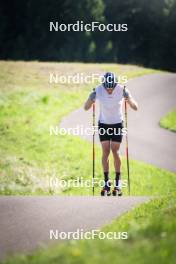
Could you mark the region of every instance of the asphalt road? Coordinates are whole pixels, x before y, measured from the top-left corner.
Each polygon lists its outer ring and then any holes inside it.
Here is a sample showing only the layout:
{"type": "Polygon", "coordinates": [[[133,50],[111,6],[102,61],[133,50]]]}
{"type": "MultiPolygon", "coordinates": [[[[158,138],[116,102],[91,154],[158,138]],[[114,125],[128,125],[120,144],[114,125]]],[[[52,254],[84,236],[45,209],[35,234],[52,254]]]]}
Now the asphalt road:
{"type": "MultiPolygon", "coordinates": [[[[143,76],[129,81],[127,87],[140,106],[138,112],[128,108],[128,126],[129,148],[129,154],[131,158],[149,163],[161,168],[176,172],[176,134],[160,127],[159,122],[162,117],[176,106],[176,74],[155,74],[143,76]]],[[[75,127],[80,125],[84,128],[91,127],[92,123],[92,110],[85,112],[82,107],[65,117],[62,121],[60,126],[66,128],[75,127]]],[[[81,135],[81,137],[92,142],[92,136],[81,135]]],[[[121,151],[122,155],[124,152],[124,146],[125,140],[123,140],[121,151]]],[[[96,117],[98,117],[98,110],[99,112],[98,104],[96,104],[96,117]]],[[[96,137],[96,142],[99,143],[98,137],[96,137]]]]}
{"type": "MultiPolygon", "coordinates": [[[[10,197],[0,197],[0,259],[18,253],[24,253],[29,252],[37,248],[51,243],[58,242],[58,240],[50,240],[50,230],[61,232],[75,231],[78,229],[82,229],[86,231],[98,229],[103,225],[108,224],[113,219],[125,212],[132,209],[136,205],[149,200],[149,197],[83,197],[54,197],[22,197],[18,196],[10,197]]],[[[118,230],[118,232],[122,232],[125,230],[118,230]]]]}

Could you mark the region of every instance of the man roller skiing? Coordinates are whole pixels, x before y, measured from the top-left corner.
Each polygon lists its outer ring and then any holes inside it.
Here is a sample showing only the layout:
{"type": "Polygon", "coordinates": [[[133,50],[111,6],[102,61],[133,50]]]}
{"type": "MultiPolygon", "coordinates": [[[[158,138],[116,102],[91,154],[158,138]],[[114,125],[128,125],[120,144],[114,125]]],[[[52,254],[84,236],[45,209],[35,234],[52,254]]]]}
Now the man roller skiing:
{"type": "Polygon", "coordinates": [[[102,164],[104,175],[104,186],[101,192],[101,195],[111,195],[109,175],[109,156],[111,150],[112,152],[114,161],[115,177],[115,184],[113,192],[114,195],[122,195],[121,184],[121,160],[119,154],[120,145],[122,141],[123,117],[122,109],[123,103],[124,98],[126,101],[133,110],[138,110],[138,105],[131,95],[128,90],[118,83],[115,74],[108,72],[103,77],[102,84],[97,87],[89,96],[89,97],[85,103],[84,108],[85,110],[89,110],[97,98],[99,100],[100,108],[100,112],[98,124],[99,132],[99,138],[101,143],[102,149],[102,164]]]}

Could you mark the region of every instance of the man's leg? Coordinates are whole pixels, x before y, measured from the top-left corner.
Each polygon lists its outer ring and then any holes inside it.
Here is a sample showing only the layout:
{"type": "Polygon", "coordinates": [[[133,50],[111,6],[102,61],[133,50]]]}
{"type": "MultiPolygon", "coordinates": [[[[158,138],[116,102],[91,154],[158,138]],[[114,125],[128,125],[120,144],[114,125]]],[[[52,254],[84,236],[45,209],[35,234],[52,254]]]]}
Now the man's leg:
{"type": "Polygon", "coordinates": [[[107,190],[108,191],[108,195],[110,195],[110,191],[109,178],[109,162],[110,146],[110,141],[103,141],[101,142],[102,148],[102,165],[104,173],[104,179],[105,183],[104,187],[102,191],[102,195],[104,195],[104,190],[107,190]]]}
{"type": "Polygon", "coordinates": [[[101,142],[102,148],[102,164],[104,172],[109,172],[109,162],[110,146],[110,141],[103,141],[101,142]]]}
{"type": "Polygon", "coordinates": [[[111,150],[113,155],[114,161],[114,167],[116,172],[120,172],[121,170],[121,160],[119,154],[120,144],[121,143],[112,141],[111,144],[111,150]]]}
{"type": "Polygon", "coordinates": [[[121,161],[119,153],[120,146],[120,142],[113,142],[112,140],[111,145],[111,149],[113,154],[114,162],[115,174],[116,172],[115,179],[115,187],[119,187],[118,188],[120,191],[121,193],[121,186],[120,182],[121,178],[121,161]]]}

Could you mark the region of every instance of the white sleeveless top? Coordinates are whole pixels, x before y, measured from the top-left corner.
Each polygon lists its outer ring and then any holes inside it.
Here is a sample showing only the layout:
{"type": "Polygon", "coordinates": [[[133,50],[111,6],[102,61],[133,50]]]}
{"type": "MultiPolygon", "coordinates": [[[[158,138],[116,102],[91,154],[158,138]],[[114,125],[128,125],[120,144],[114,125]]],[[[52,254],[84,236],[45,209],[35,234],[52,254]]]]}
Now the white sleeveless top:
{"type": "Polygon", "coordinates": [[[119,84],[117,84],[112,93],[113,94],[109,94],[103,86],[103,85],[98,86],[95,90],[96,92],[96,99],[98,99],[100,106],[100,110],[99,121],[102,123],[106,124],[110,124],[121,123],[123,120],[122,106],[123,104],[123,86],[119,84]]]}

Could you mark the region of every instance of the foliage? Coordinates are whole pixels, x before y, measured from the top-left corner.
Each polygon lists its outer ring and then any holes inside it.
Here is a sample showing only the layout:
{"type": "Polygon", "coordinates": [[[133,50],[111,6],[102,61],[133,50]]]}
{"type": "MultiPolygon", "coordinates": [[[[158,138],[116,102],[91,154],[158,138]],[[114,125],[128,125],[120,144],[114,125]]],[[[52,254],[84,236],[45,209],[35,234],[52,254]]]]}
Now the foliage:
{"type": "Polygon", "coordinates": [[[12,1],[8,0],[1,2],[0,15],[0,22],[1,26],[0,33],[1,37],[0,42],[0,59],[29,60],[60,61],[108,62],[129,63],[133,63],[150,67],[166,69],[174,71],[176,68],[176,26],[176,0],[127,0],[123,1],[119,0],[79,0],[75,1],[67,0],[63,1],[59,0],[27,0],[29,1],[17,0],[12,1]],[[98,21],[104,23],[128,24],[128,32],[110,32],[106,31],[86,32],[49,32],[49,21],[56,21],[60,24],[76,23],[78,20],[87,23],[94,21],[98,21]]]}

